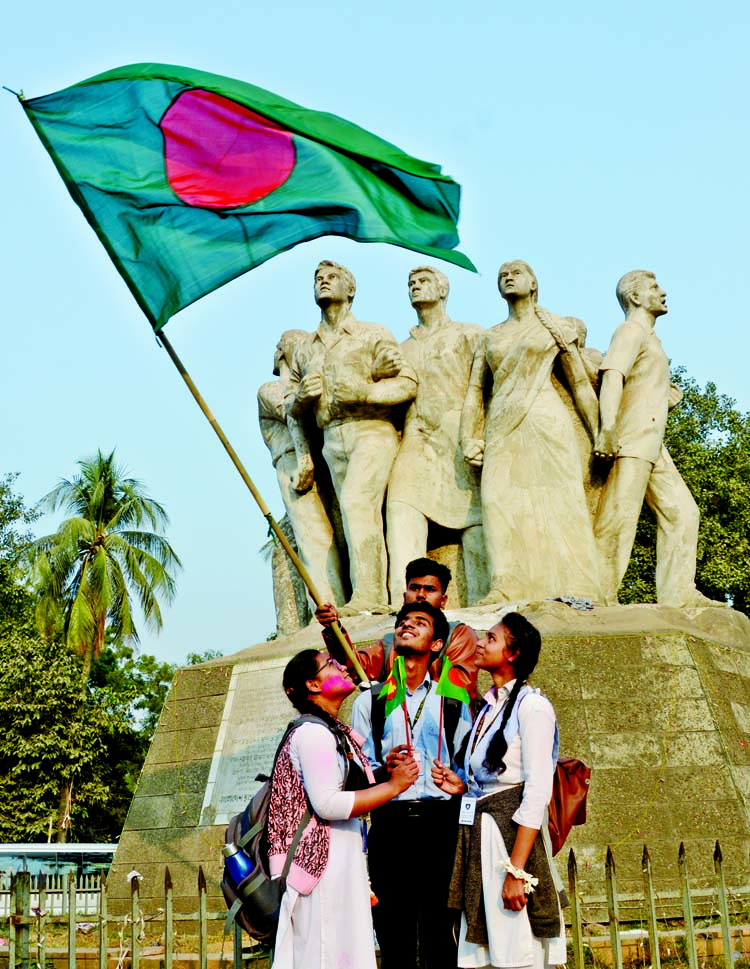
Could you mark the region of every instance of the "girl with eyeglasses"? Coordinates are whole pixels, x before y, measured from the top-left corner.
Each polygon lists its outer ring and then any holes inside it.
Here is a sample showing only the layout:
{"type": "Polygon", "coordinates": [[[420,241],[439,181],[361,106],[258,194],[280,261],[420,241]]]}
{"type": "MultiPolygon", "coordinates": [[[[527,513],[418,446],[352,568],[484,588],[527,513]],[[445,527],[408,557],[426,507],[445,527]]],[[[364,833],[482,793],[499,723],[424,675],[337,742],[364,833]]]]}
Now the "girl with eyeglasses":
{"type": "Polygon", "coordinates": [[[272,877],[281,875],[291,843],[308,807],[311,816],[294,851],[281,908],[272,969],[338,969],[345,965],[365,969],[376,969],[370,897],[360,817],[409,788],[418,776],[419,768],[412,756],[403,761],[384,783],[374,784],[371,768],[361,749],[362,738],[337,718],[343,702],[356,688],[345,667],[316,649],[302,650],[288,663],[283,676],[284,691],[298,712],[311,717],[294,730],[281,750],[273,772],[268,822],[269,869],[272,877]]]}

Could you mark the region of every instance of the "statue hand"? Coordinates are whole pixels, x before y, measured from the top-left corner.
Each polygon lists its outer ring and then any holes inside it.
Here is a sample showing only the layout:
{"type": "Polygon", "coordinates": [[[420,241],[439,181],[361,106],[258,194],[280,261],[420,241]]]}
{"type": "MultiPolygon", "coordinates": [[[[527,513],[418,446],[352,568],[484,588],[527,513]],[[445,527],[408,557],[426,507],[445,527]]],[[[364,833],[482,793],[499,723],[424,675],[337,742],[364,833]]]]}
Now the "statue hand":
{"type": "Polygon", "coordinates": [[[302,493],[309,491],[313,484],[314,478],[314,469],[312,460],[309,455],[305,455],[298,459],[298,463],[297,470],[293,476],[292,481],[292,485],[295,491],[302,493]]]}
{"type": "Polygon", "coordinates": [[[359,379],[352,373],[347,380],[341,379],[337,380],[334,390],[334,396],[339,403],[350,404],[366,403],[368,399],[367,385],[366,381],[359,379]]]}
{"type": "Polygon", "coordinates": [[[404,365],[404,360],[399,348],[395,346],[385,346],[379,350],[373,362],[371,374],[373,381],[377,381],[397,376],[404,365]]]}
{"type": "Polygon", "coordinates": [[[323,393],[323,387],[322,378],[319,373],[311,373],[304,376],[300,382],[296,395],[296,398],[299,403],[306,403],[312,400],[318,399],[323,393]]]}
{"type": "Polygon", "coordinates": [[[593,450],[593,456],[607,460],[613,460],[619,451],[621,446],[614,430],[600,430],[595,439],[593,450]]]}
{"type": "Polygon", "coordinates": [[[682,401],[683,397],[683,390],[675,384],[670,384],[668,399],[668,410],[670,411],[682,401]]]}
{"type": "Polygon", "coordinates": [[[484,442],[480,440],[471,440],[464,445],[464,459],[467,464],[477,468],[481,468],[483,464],[484,442]]]}

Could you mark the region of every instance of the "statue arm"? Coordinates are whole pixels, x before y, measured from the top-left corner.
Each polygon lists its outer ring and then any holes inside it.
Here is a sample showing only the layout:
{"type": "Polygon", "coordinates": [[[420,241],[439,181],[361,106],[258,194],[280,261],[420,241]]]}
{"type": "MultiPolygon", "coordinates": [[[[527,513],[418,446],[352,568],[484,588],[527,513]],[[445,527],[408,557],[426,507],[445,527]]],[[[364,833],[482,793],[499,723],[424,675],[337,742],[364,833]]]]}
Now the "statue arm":
{"type": "Polygon", "coordinates": [[[613,460],[621,447],[617,439],[616,426],[623,396],[624,384],[639,354],[644,337],[643,330],[636,324],[627,320],[616,329],[601,368],[601,382],[599,396],[599,427],[594,443],[593,452],[595,456],[613,460]]]}
{"type": "Polygon", "coordinates": [[[416,377],[401,375],[397,377],[384,378],[367,386],[366,394],[366,402],[371,404],[388,405],[395,405],[411,400],[416,396],[417,388],[417,381],[416,377]]]}
{"type": "Polygon", "coordinates": [[[299,367],[296,353],[289,370],[288,388],[285,398],[285,407],[288,416],[295,420],[301,420],[309,407],[322,396],[322,378],[319,373],[313,372],[303,375],[299,367]]]}
{"type": "Polygon", "coordinates": [[[398,376],[401,370],[405,368],[405,362],[400,347],[394,345],[386,344],[378,349],[373,362],[371,374],[371,379],[376,382],[385,379],[398,376]]]}
{"type": "Polygon", "coordinates": [[[284,419],[284,414],[280,415],[275,412],[267,393],[267,385],[263,385],[258,389],[257,398],[259,427],[265,444],[271,451],[271,442],[273,438],[274,425],[278,423],[279,419],[284,419]]]}
{"type": "Polygon", "coordinates": [[[478,344],[473,360],[470,379],[462,411],[460,426],[460,439],[465,461],[472,466],[481,467],[483,462],[485,410],[484,403],[484,386],[489,377],[489,366],[486,359],[484,340],[478,344]]]}
{"type": "Polygon", "coordinates": [[[373,349],[373,360],[370,378],[366,388],[365,402],[380,405],[394,405],[410,401],[416,396],[418,381],[416,373],[406,360],[399,345],[393,339],[389,332],[384,330],[389,336],[378,339],[373,349]]]}
{"type": "Polygon", "coordinates": [[[624,377],[618,370],[608,369],[603,372],[599,400],[599,428],[595,439],[593,451],[595,456],[611,459],[615,457],[620,447],[616,434],[616,424],[622,398],[624,386],[624,377]]]}
{"type": "Polygon", "coordinates": [[[296,396],[290,395],[287,402],[288,412],[288,416],[294,419],[299,419],[305,414],[305,407],[297,400],[296,396]]]}
{"type": "Polygon", "coordinates": [[[314,481],[314,468],[308,440],[300,423],[288,415],[286,423],[293,442],[296,456],[297,469],[292,483],[296,492],[303,493],[309,491],[314,481]]]}
{"type": "Polygon", "coordinates": [[[353,370],[345,377],[340,375],[335,388],[335,396],[338,402],[345,404],[363,404],[387,406],[396,405],[413,399],[416,395],[418,382],[416,377],[402,373],[396,377],[382,378],[376,382],[369,377],[353,370]]]}
{"type": "Polygon", "coordinates": [[[259,420],[259,425],[262,437],[266,446],[270,448],[271,432],[273,423],[271,420],[261,417],[259,420]]]}
{"type": "Polygon", "coordinates": [[[568,345],[559,355],[562,368],[576,407],[582,418],[591,438],[592,442],[596,441],[599,425],[599,404],[578,345],[573,343],[568,345]]]}
{"type": "Polygon", "coordinates": [[[299,388],[301,377],[293,361],[289,371],[288,383],[285,395],[285,409],[288,417],[298,421],[303,416],[305,408],[297,402],[297,393],[299,388]]]}
{"type": "Polygon", "coordinates": [[[287,415],[292,419],[298,421],[303,418],[311,402],[320,397],[321,393],[317,388],[317,384],[313,385],[314,381],[320,382],[321,378],[318,374],[310,374],[304,379],[308,384],[302,381],[295,383],[290,380],[290,386],[288,394],[285,400],[287,415]]]}

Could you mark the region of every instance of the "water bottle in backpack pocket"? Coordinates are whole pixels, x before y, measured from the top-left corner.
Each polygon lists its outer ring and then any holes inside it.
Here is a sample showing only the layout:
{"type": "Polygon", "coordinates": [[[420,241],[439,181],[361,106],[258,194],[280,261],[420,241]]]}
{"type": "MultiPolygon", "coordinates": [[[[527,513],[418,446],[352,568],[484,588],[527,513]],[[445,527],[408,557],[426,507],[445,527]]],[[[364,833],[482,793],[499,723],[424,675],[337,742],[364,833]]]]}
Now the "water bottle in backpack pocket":
{"type": "MultiPolygon", "coordinates": [[[[254,779],[264,782],[244,810],[231,818],[227,827],[224,848],[224,866],[221,889],[229,911],[226,918],[224,932],[228,935],[234,921],[256,941],[273,944],[277,928],[281,903],[295,851],[312,816],[309,802],[290,843],[281,877],[273,880],[269,877],[266,835],[266,830],[271,794],[271,777],[259,775],[254,779]]],[[[304,714],[290,723],[283,734],[274,758],[274,765],[283,746],[291,733],[305,722],[313,722],[331,729],[329,724],[312,714],[304,714]]]]}
{"type": "Polygon", "coordinates": [[[267,872],[267,858],[265,854],[264,836],[270,798],[270,781],[260,774],[256,779],[264,782],[245,810],[231,819],[227,827],[226,842],[223,851],[225,860],[221,889],[229,909],[225,926],[227,933],[235,920],[253,939],[262,942],[272,942],[275,935],[281,901],[285,888],[285,879],[271,880],[267,872]]]}

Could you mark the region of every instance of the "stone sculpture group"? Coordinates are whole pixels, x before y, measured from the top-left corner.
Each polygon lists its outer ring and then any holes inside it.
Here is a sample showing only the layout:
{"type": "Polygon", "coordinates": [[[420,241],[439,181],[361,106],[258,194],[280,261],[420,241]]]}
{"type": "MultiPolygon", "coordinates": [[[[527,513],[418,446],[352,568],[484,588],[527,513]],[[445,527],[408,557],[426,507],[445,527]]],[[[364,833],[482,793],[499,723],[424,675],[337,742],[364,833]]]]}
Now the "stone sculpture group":
{"type": "Polygon", "coordinates": [[[660,603],[681,607],[717,605],[697,592],[694,582],[698,529],[698,508],[662,443],[668,410],[679,402],[680,391],[670,383],[668,360],[653,325],[667,310],[666,295],[651,272],[637,270],[623,275],[616,292],[625,316],[604,356],[585,346],[586,328],[579,319],[555,315],[538,304],[538,280],[528,263],[517,260],[501,265],[497,283],[508,308],[508,319],[490,329],[451,320],[447,313],[448,278],[432,266],[419,266],[409,273],[408,293],[418,321],[401,346],[386,327],[357,320],[351,312],[356,286],[352,273],[337,263],[322,261],[315,270],[314,294],[322,316],[316,331],[289,330],[281,335],[274,359],[275,380],[261,386],[258,396],[260,426],[276,470],[280,491],[301,557],[323,599],[337,604],[341,615],[388,612],[400,600],[406,563],[427,553],[429,525],[452,530],[461,546],[466,580],[466,605],[573,596],[612,606],[627,567],[644,498],[657,520],[657,598],[660,603]]]}

